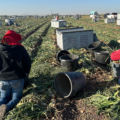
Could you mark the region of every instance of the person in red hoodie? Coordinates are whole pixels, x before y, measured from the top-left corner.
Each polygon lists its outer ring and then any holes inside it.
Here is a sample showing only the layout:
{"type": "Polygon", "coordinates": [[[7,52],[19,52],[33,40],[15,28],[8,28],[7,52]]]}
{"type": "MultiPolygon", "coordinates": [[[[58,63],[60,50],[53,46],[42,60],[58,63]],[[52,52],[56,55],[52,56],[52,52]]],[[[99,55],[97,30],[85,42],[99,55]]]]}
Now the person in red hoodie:
{"type": "Polygon", "coordinates": [[[21,100],[22,96],[23,89],[24,85],[24,78],[26,77],[26,73],[29,73],[31,68],[31,61],[29,56],[26,50],[19,41],[21,41],[22,38],[21,35],[12,30],[8,30],[4,36],[3,37],[0,44],[0,80],[0,90],[1,94],[0,103],[0,118],[1,118],[8,112],[17,105],[17,103],[21,100]]]}
{"type": "MultiPolygon", "coordinates": [[[[112,63],[115,62],[113,63],[119,64],[120,64],[119,62],[120,60],[120,49],[118,50],[116,50],[111,53],[111,63],[112,63]]],[[[120,78],[119,67],[116,67],[116,64],[114,67],[114,64],[112,64],[112,66],[114,70],[113,71],[114,77],[117,77],[118,78],[118,82],[120,85],[120,78]]],[[[119,65],[117,65],[117,66],[118,66],[119,65]]]]}

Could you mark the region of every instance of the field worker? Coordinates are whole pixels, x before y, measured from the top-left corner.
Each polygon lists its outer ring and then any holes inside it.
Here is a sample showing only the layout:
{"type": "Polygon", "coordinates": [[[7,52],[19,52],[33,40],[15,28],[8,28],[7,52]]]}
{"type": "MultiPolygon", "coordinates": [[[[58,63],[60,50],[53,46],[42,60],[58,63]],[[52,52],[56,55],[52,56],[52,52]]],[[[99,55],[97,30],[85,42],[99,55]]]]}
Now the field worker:
{"type": "Polygon", "coordinates": [[[58,20],[59,19],[57,15],[56,19],[58,20]]]}
{"type": "Polygon", "coordinates": [[[10,26],[12,25],[12,21],[9,20],[7,23],[9,27],[10,26]]]}
{"type": "Polygon", "coordinates": [[[95,23],[96,17],[96,15],[93,15],[93,20],[95,23]]]}
{"type": "Polygon", "coordinates": [[[55,19],[57,22],[59,19],[57,15],[55,19]]]}
{"type": "MultiPolygon", "coordinates": [[[[118,50],[116,50],[111,53],[111,60],[115,62],[115,63],[119,63],[120,57],[120,49],[118,50]]],[[[120,84],[120,75],[119,77],[120,73],[117,71],[116,75],[118,79],[118,83],[120,84]]],[[[118,69],[118,68],[117,67],[117,69],[118,69]]]]}
{"type": "Polygon", "coordinates": [[[19,42],[22,39],[20,34],[18,34],[15,32],[9,29],[3,37],[0,44],[0,80],[0,90],[1,94],[0,103],[0,118],[1,118],[14,107],[15,107],[17,103],[21,100],[22,96],[23,89],[24,83],[24,78],[26,77],[26,73],[29,73],[31,68],[31,61],[29,56],[26,50],[19,42]]]}

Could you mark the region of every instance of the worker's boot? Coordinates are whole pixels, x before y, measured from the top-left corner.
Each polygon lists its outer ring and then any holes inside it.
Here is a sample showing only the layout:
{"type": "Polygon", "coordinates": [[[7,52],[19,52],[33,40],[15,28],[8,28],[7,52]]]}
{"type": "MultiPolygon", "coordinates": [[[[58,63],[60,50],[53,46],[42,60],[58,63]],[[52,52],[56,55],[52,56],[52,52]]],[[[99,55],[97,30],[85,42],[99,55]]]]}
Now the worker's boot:
{"type": "Polygon", "coordinates": [[[3,103],[0,107],[0,120],[1,120],[2,116],[3,118],[6,113],[7,107],[5,104],[4,105],[3,103]]]}

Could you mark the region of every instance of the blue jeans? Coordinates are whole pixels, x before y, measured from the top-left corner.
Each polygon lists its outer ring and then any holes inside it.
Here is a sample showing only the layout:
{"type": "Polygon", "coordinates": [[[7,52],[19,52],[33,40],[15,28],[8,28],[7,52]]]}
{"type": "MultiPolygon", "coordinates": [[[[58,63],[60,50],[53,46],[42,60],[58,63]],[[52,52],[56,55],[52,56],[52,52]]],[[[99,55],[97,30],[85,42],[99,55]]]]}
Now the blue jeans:
{"type": "Polygon", "coordinates": [[[4,81],[0,81],[0,90],[1,92],[0,105],[5,104],[6,104],[7,108],[7,112],[9,112],[12,108],[16,106],[19,101],[21,100],[22,96],[23,89],[24,83],[24,79],[21,79],[17,80],[12,80],[4,81]]]}

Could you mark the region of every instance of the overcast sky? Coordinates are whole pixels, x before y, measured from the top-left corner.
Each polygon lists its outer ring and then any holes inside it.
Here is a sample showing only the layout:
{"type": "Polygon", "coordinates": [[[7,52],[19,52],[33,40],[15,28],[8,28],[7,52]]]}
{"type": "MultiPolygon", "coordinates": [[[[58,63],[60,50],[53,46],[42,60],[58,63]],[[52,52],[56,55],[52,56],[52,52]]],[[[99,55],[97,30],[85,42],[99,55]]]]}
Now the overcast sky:
{"type": "Polygon", "coordinates": [[[120,12],[120,0],[0,0],[0,15],[45,15],[53,13],[58,13],[62,15],[69,14],[90,14],[90,11],[96,11],[100,14],[104,13],[119,12],[120,12]]]}

